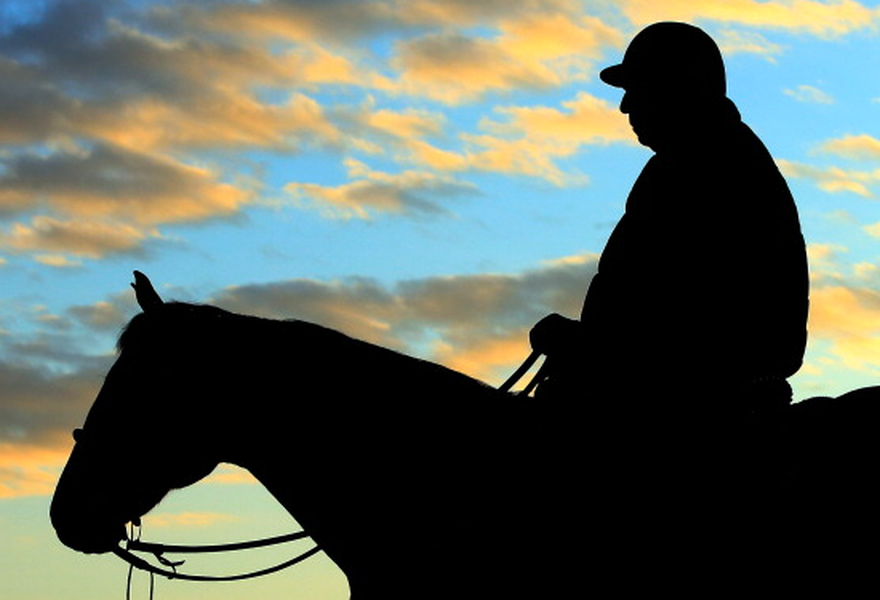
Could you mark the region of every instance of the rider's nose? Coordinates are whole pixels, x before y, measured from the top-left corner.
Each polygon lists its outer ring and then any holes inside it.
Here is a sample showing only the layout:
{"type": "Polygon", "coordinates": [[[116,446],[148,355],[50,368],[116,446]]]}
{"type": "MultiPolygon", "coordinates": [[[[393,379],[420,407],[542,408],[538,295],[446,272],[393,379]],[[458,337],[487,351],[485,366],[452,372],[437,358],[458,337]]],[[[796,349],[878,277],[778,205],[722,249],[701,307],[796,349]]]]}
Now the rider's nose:
{"type": "Polygon", "coordinates": [[[631,107],[631,96],[627,91],[622,98],[619,106],[619,110],[624,114],[629,114],[631,107]]]}

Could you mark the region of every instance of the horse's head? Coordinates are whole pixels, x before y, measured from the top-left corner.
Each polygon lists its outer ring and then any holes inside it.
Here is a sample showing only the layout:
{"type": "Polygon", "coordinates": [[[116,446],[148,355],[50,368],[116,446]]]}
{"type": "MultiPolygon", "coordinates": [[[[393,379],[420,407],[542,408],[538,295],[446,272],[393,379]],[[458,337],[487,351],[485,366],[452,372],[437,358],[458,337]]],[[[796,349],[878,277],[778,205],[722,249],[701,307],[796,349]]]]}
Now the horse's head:
{"type": "Polygon", "coordinates": [[[212,471],[218,460],[210,438],[212,415],[208,408],[211,393],[198,369],[204,368],[185,332],[179,332],[187,305],[165,304],[145,276],[135,271],[134,288],[143,313],[133,319],[120,339],[120,352],[81,428],[74,431],[75,446],[58,483],[50,510],[51,520],[61,542],[81,552],[98,553],[111,551],[125,535],[125,523],[136,521],[159,502],[169,490],[192,484],[212,471]]]}

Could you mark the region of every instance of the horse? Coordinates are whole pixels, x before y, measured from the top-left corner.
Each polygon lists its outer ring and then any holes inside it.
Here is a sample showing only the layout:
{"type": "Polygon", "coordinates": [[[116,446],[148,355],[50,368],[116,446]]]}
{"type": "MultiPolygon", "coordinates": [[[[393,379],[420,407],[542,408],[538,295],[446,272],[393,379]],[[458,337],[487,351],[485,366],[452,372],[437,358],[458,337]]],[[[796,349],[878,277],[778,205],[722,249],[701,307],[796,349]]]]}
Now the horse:
{"type": "Polygon", "coordinates": [[[442,366],[379,347],[305,321],[281,321],[234,314],[215,307],[162,301],[144,276],[137,274],[135,288],[143,311],[131,320],[117,341],[119,354],[81,428],[75,432],[75,446],[58,482],[49,514],[61,542],[76,550],[93,554],[111,551],[125,536],[124,526],[151,510],[171,490],[189,486],[209,474],[221,461],[247,468],[294,517],[348,578],[352,598],[410,598],[428,582],[436,597],[484,592],[509,569],[532,564],[529,532],[521,521],[523,503],[546,492],[522,483],[533,459],[527,447],[536,429],[526,428],[526,402],[442,366]],[[506,542],[509,548],[503,560],[486,549],[506,542]]]}
{"type": "MultiPolygon", "coordinates": [[[[76,442],[58,482],[49,512],[60,542],[82,553],[112,552],[126,537],[125,526],[152,510],[169,491],[194,484],[223,462],[242,466],[256,477],[347,576],[352,600],[412,598],[571,597],[601,580],[648,580],[679,575],[662,556],[688,557],[689,572],[725,565],[724,577],[744,569],[729,537],[705,551],[706,536],[690,534],[687,554],[668,550],[671,537],[682,538],[681,510],[668,526],[646,530],[641,507],[659,504],[657,490],[627,487],[625,494],[607,490],[589,465],[603,450],[584,436],[582,407],[540,406],[533,398],[502,392],[464,374],[300,320],[274,320],[232,313],[213,306],[163,301],[145,276],[136,271],[134,287],[141,310],[125,327],[118,340],[118,355],[81,427],[73,433],[76,442]],[[634,500],[621,509],[615,503],[623,498],[634,500]]],[[[760,525],[785,532],[782,546],[760,543],[765,559],[801,546],[798,525],[835,494],[860,497],[867,513],[866,486],[852,487],[876,461],[873,433],[880,388],[867,388],[837,399],[819,399],[793,404],[785,421],[790,449],[781,484],[762,494],[757,512],[730,501],[700,514],[689,534],[706,529],[704,518],[727,523],[723,533],[743,541],[762,531],[739,527],[763,510],[776,516],[778,505],[797,498],[802,509],[780,508],[790,516],[781,529],[770,519],[760,525]],[[828,483],[843,486],[828,494],[828,483]]],[[[734,502],[747,503],[753,488],[734,502]]]]}

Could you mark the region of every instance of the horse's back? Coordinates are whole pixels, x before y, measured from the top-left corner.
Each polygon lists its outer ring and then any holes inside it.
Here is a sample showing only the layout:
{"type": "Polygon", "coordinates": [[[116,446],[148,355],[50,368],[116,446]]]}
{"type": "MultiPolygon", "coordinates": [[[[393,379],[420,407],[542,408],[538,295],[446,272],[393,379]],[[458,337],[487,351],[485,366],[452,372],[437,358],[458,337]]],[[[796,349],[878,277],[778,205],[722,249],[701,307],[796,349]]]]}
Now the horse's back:
{"type": "Polygon", "coordinates": [[[829,503],[846,496],[846,502],[855,502],[862,496],[880,491],[873,478],[880,452],[880,437],[877,432],[880,421],[880,386],[856,389],[837,398],[822,397],[814,398],[791,405],[787,432],[790,450],[789,461],[799,482],[799,491],[829,503]]]}
{"type": "Polygon", "coordinates": [[[788,541],[786,551],[803,566],[798,572],[808,580],[860,581],[875,570],[865,571],[867,563],[876,564],[876,540],[880,534],[880,487],[876,481],[880,459],[880,437],[877,432],[880,421],[880,385],[855,390],[835,398],[825,397],[812,398],[792,405],[787,431],[789,469],[784,483],[783,506],[779,507],[788,541]]]}

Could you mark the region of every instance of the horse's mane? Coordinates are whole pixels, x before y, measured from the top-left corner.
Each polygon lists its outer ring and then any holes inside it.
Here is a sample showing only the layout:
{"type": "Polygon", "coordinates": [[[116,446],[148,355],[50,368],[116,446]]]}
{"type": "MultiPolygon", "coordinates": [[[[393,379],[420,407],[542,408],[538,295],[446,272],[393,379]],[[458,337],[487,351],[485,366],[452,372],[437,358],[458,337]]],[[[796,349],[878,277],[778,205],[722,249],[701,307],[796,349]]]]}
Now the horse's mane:
{"type": "Polygon", "coordinates": [[[261,325],[298,324],[306,325],[303,321],[287,320],[277,320],[236,313],[211,305],[180,302],[165,302],[161,306],[139,314],[130,320],[124,327],[117,340],[117,350],[121,352],[126,349],[147,345],[152,342],[168,344],[170,336],[174,338],[184,335],[191,339],[200,340],[208,340],[218,335],[218,329],[222,329],[223,335],[237,337],[245,332],[261,325]]]}
{"type": "MultiPolygon", "coordinates": [[[[345,373],[355,380],[364,380],[375,375],[376,364],[392,373],[399,382],[407,381],[415,389],[421,388],[424,381],[437,380],[450,387],[465,386],[473,395],[475,380],[435,363],[402,354],[398,351],[353,338],[333,329],[302,320],[279,320],[231,312],[212,305],[168,302],[137,315],[126,325],[118,339],[117,348],[120,353],[129,350],[156,352],[165,357],[170,352],[184,352],[184,360],[210,363],[221,352],[225,358],[229,357],[228,351],[233,348],[240,367],[257,361],[263,366],[295,363],[307,356],[321,356],[329,369],[341,363],[345,364],[345,373]]],[[[479,387],[493,395],[495,390],[481,383],[479,387]]],[[[428,392],[421,390],[422,397],[428,392]]]]}

